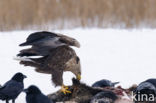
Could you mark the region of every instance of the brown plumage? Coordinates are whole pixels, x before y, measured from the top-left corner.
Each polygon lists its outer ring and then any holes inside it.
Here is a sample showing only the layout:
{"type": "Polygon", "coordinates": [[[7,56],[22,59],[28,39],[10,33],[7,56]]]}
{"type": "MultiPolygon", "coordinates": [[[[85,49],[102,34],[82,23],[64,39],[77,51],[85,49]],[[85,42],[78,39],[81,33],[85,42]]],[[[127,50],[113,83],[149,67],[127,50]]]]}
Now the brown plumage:
{"type": "Polygon", "coordinates": [[[35,70],[38,72],[42,73],[51,74],[52,74],[52,80],[56,86],[64,84],[63,83],[62,75],[64,71],[70,71],[76,75],[77,77],[77,75],[81,75],[81,70],[79,57],[78,57],[73,49],[67,46],[62,46],[60,47],[59,47],[51,51],[51,53],[47,56],[39,58],[28,58],[32,61],[21,61],[20,64],[24,64],[26,66],[31,66],[36,68],[35,70]]]}
{"type": "MultiPolygon", "coordinates": [[[[69,46],[75,46],[75,45],[79,46],[79,44],[76,40],[66,36],[62,35],[56,36],[55,34],[55,39],[53,39],[53,35],[49,40],[49,33],[48,35],[48,42],[47,39],[47,37],[44,36],[46,39],[43,39],[42,36],[38,39],[34,39],[34,32],[32,37],[31,39],[31,35],[28,37],[26,42],[21,44],[21,46],[26,45],[32,45],[32,47],[28,49],[21,50],[18,56],[26,56],[29,58],[21,60],[20,59],[20,64],[22,64],[26,66],[31,66],[36,68],[35,70],[40,73],[52,74],[52,80],[56,87],[57,86],[64,86],[63,83],[63,72],[66,71],[70,71],[77,76],[75,77],[80,80],[81,72],[80,60],[78,56],[76,54],[74,50],[69,46]],[[31,58],[29,57],[33,55],[36,56],[43,56],[39,58],[31,58]],[[58,37],[59,42],[57,41],[57,37],[58,37]],[[55,40],[55,42],[51,41],[51,40],[55,40]],[[45,47],[47,49],[42,49],[45,47]],[[47,55],[42,55],[42,54],[46,54],[47,55]],[[56,42],[56,46],[55,44],[56,42]],[[63,46],[62,44],[63,42],[63,46]],[[52,43],[52,47],[51,45],[52,43]],[[34,40],[36,41],[33,41],[34,40]]],[[[66,92],[67,87],[63,87],[66,92]]],[[[41,34],[43,35],[43,31],[41,34]]],[[[36,33],[35,36],[36,38],[36,33]]],[[[38,31],[37,33],[39,33],[38,31]]],[[[67,92],[69,92],[68,90],[67,92]]]]}
{"type": "MultiPolygon", "coordinates": [[[[117,95],[112,91],[108,89],[106,90],[105,90],[101,88],[97,88],[91,87],[73,78],[72,80],[73,84],[73,85],[69,87],[70,91],[72,91],[72,93],[67,95],[64,95],[59,91],[56,92],[48,95],[49,98],[55,102],[71,103],[92,103],[91,101],[92,97],[93,99],[95,95],[101,92],[103,92],[106,94],[102,96],[105,97],[105,100],[108,101],[109,98],[111,100],[109,101],[113,101],[113,102],[95,102],[98,103],[114,103],[115,99],[116,100],[118,99],[117,95]]],[[[99,100],[101,98],[100,96],[99,100]]]]}

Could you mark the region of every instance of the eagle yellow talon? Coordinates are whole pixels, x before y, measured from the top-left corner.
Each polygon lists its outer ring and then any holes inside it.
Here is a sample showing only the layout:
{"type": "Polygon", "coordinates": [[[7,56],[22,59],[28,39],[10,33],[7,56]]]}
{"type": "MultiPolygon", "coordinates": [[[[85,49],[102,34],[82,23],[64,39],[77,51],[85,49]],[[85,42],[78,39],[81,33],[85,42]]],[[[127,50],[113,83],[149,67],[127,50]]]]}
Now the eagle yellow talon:
{"type": "Polygon", "coordinates": [[[70,89],[68,87],[63,85],[61,88],[61,91],[65,94],[70,93],[72,92],[66,89],[70,89]]]}

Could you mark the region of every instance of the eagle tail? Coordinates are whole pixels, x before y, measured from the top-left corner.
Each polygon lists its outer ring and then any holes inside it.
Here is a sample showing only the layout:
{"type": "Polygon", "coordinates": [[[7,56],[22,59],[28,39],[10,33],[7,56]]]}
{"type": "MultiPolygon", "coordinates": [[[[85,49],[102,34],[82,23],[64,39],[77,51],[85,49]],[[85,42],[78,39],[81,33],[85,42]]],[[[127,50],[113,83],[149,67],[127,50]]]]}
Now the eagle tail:
{"type": "Polygon", "coordinates": [[[14,60],[21,61],[25,61],[34,62],[31,58],[19,57],[14,57],[14,60]]]}

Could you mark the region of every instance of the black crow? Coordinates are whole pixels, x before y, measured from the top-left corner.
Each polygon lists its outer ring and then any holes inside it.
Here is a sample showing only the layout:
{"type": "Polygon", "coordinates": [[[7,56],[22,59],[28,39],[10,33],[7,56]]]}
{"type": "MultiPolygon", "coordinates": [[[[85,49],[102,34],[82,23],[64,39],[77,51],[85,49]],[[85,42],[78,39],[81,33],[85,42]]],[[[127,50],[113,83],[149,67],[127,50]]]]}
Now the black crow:
{"type": "Polygon", "coordinates": [[[135,91],[134,89],[134,92],[136,96],[135,95],[135,100],[133,101],[141,101],[139,100],[143,101],[146,101],[150,98],[155,98],[156,96],[156,79],[148,79],[148,80],[141,82],[137,87],[135,91]]]}
{"type": "Polygon", "coordinates": [[[156,95],[156,79],[149,79],[145,81],[140,83],[137,87],[135,91],[136,93],[140,92],[138,93],[144,94],[148,94],[152,93],[152,94],[156,95]]]}
{"type": "Polygon", "coordinates": [[[5,103],[9,103],[9,100],[12,100],[12,103],[15,103],[15,100],[22,91],[23,91],[24,87],[24,83],[23,82],[24,78],[26,78],[26,76],[21,73],[17,73],[10,79],[12,80],[10,80],[3,85],[0,89],[0,98],[1,100],[5,100],[7,102],[5,103]]]}
{"type": "Polygon", "coordinates": [[[26,94],[26,103],[53,103],[50,99],[41,92],[39,88],[33,85],[31,85],[31,86],[24,90],[24,91],[26,94]]]}
{"type": "Polygon", "coordinates": [[[93,98],[92,96],[90,103],[114,103],[114,101],[118,98],[116,94],[110,91],[105,91],[97,93],[93,98]]]}
{"type": "Polygon", "coordinates": [[[92,87],[103,87],[101,88],[108,87],[113,87],[120,82],[112,82],[109,80],[104,79],[99,81],[98,81],[93,84],[92,87]]]}

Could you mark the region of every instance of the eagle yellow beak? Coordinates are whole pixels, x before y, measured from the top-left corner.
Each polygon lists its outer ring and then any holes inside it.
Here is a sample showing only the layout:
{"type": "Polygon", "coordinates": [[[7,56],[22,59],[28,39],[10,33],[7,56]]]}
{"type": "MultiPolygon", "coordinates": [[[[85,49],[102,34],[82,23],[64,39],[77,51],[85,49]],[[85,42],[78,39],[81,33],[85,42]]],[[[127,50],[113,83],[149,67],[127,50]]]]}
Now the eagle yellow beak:
{"type": "Polygon", "coordinates": [[[81,80],[81,75],[79,73],[77,76],[77,80],[81,81],[79,80],[81,80]]]}

